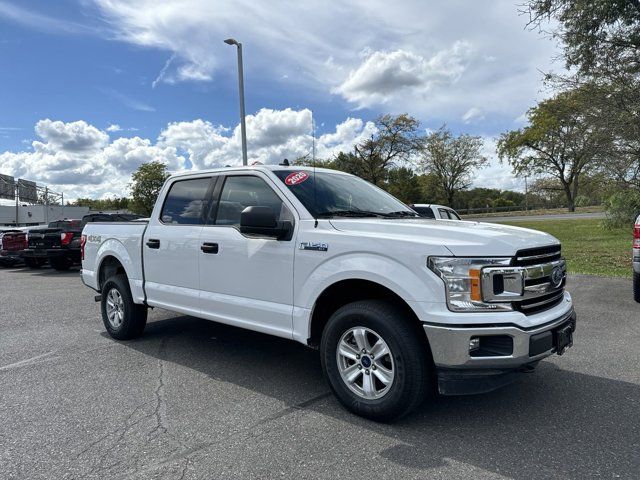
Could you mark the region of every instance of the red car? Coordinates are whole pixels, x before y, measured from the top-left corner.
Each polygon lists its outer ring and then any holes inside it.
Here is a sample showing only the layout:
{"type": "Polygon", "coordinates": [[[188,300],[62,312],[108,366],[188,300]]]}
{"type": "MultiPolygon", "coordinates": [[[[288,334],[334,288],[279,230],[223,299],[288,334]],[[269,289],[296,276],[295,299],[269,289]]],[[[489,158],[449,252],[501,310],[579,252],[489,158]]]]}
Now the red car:
{"type": "Polygon", "coordinates": [[[0,233],[0,265],[5,266],[14,266],[22,261],[20,254],[27,246],[27,234],[20,230],[7,230],[0,233]]]}

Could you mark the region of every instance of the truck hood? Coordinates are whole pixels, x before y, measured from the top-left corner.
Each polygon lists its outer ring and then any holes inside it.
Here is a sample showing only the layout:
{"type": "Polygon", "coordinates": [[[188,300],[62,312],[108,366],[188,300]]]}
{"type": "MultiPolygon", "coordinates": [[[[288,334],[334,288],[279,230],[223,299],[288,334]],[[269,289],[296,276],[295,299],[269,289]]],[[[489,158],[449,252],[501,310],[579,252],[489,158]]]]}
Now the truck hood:
{"type": "Polygon", "coordinates": [[[380,218],[348,219],[335,218],[330,220],[333,227],[340,231],[357,235],[380,237],[428,244],[432,245],[436,244],[444,246],[455,256],[513,256],[518,250],[558,244],[560,242],[556,238],[546,233],[534,230],[517,227],[486,223],[465,221],[417,219],[384,219],[380,218]]]}

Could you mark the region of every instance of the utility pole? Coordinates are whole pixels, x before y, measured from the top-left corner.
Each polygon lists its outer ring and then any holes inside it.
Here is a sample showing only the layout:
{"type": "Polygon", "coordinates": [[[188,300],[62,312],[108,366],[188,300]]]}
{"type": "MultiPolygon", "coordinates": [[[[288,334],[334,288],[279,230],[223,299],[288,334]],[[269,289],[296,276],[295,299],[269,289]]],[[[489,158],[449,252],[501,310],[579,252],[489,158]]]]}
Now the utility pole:
{"type": "Polygon", "coordinates": [[[243,164],[245,167],[248,163],[247,156],[246,127],[245,120],[244,84],[243,77],[242,44],[231,37],[223,41],[229,45],[235,45],[237,48],[238,75],[239,89],[240,116],[241,124],[242,151],[243,159],[243,164]]]}
{"type": "Polygon", "coordinates": [[[48,204],[49,206],[48,197],[48,187],[45,186],[44,200],[45,206],[45,222],[48,223],[49,223],[49,211],[48,204]]]}
{"type": "Polygon", "coordinates": [[[315,165],[316,150],[315,143],[315,121],[313,117],[313,112],[311,117],[312,135],[312,160],[314,167],[315,165]]]}
{"type": "Polygon", "coordinates": [[[15,203],[16,201],[15,208],[15,226],[18,227],[19,213],[19,180],[15,182],[15,203]]]}

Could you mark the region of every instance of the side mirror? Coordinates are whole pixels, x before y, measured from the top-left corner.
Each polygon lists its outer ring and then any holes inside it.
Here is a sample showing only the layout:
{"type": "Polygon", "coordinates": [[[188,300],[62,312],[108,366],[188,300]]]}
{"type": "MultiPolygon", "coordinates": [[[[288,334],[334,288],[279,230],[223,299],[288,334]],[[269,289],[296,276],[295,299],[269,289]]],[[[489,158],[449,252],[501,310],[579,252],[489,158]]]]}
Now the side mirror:
{"type": "Polygon", "coordinates": [[[250,206],[241,211],[240,226],[240,233],[248,235],[274,238],[278,240],[290,240],[293,229],[291,222],[285,221],[278,221],[272,208],[265,206],[250,206]]]}

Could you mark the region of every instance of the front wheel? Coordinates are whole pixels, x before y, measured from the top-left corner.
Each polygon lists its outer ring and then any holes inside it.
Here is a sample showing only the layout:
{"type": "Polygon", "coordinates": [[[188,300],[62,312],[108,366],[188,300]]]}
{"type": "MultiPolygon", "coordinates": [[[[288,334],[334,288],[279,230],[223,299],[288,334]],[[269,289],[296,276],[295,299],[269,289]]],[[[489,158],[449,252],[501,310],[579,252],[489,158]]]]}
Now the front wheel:
{"type": "Polygon", "coordinates": [[[338,399],[347,409],[359,415],[375,420],[386,421],[405,415],[417,407],[423,400],[433,384],[429,351],[424,333],[415,325],[404,311],[387,302],[377,301],[360,301],[343,306],[332,315],[324,330],[321,343],[321,356],[322,366],[331,388],[338,399]]]}
{"type": "Polygon", "coordinates": [[[633,279],[633,285],[634,299],[635,301],[640,303],[640,274],[634,272],[633,279]]]}
{"type": "Polygon", "coordinates": [[[147,306],[134,303],[129,287],[128,280],[125,275],[116,275],[109,278],[103,285],[101,299],[101,307],[103,322],[107,331],[111,337],[120,340],[127,340],[139,337],[143,332],[146,325],[147,315],[147,306]]]}

